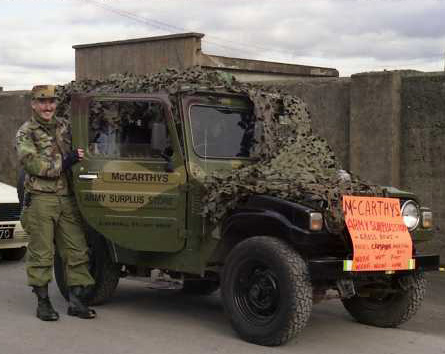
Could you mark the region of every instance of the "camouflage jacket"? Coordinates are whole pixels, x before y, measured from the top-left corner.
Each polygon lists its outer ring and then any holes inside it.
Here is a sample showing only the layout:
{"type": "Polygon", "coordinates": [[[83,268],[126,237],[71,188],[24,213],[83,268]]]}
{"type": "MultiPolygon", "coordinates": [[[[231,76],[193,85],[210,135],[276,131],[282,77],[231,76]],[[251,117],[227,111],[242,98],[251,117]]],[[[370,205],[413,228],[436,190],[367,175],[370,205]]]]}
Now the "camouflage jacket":
{"type": "Polygon", "coordinates": [[[71,132],[69,122],[63,118],[55,117],[55,129],[50,129],[50,127],[43,124],[36,118],[34,113],[34,116],[20,127],[16,135],[16,148],[19,161],[25,172],[25,191],[33,193],[54,193],[58,195],[67,195],[71,194],[68,182],[68,177],[66,173],[62,171],[62,160],[64,155],[68,154],[71,150],[71,132]]]}

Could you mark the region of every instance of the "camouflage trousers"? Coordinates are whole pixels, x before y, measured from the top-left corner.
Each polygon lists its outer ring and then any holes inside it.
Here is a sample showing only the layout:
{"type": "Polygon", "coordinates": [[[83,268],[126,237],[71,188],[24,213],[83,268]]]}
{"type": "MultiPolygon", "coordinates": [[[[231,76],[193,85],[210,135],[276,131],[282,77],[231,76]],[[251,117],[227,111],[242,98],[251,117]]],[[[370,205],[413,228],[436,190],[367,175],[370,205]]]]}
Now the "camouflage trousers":
{"type": "Polygon", "coordinates": [[[84,232],[81,225],[80,214],[72,196],[58,196],[54,194],[30,194],[30,200],[25,200],[25,205],[21,217],[22,225],[30,237],[26,260],[26,268],[29,286],[44,286],[52,280],[55,246],[64,263],[67,286],[87,286],[95,283],[88,270],[88,249],[84,232]]]}

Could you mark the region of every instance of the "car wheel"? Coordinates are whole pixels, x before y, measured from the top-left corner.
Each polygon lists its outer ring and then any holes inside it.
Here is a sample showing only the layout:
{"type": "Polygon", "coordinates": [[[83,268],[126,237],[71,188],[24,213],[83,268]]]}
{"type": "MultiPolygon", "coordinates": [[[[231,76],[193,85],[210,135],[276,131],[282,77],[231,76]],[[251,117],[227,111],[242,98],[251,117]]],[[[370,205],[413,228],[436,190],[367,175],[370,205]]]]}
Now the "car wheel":
{"type": "Polygon", "coordinates": [[[22,259],[25,255],[27,250],[26,247],[20,247],[22,248],[8,249],[3,250],[3,257],[5,260],[14,261],[18,261],[22,259]]]}
{"type": "Polygon", "coordinates": [[[224,308],[230,319],[233,327],[240,337],[252,343],[269,346],[281,345],[291,339],[305,327],[310,316],[312,308],[312,290],[307,265],[300,255],[285,242],[276,238],[264,236],[258,236],[242,241],[231,251],[227,259],[223,270],[222,293],[224,308]]]}
{"type": "MultiPolygon", "coordinates": [[[[371,285],[371,291],[366,297],[357,295],[351,298],[342,300],[344,306],[349,313],[360,323],[381,327],[396,327],[413,317],[421,305],[425,295],[426,289],[426,281],[423,272],[417,272],[412,274],[404,275],[400,277],[388,280],[371,285]]],[[[368,292],[370,286],[367,286],[368,292]]],[[[361,289],[359,288],[359,295],[361,289]]]]}

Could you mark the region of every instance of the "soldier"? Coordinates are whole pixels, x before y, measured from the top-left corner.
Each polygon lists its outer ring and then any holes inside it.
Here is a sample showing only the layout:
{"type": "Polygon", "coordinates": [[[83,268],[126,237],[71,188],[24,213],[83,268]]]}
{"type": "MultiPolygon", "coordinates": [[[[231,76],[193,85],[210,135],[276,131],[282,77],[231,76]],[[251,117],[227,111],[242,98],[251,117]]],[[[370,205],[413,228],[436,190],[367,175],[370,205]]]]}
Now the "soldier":
{"type": "Polygon", "coordinates": [[[20,127],[16,136],[16,147],[20,164],[25,172],[25,194],[21,220],[25,230],[30,236],[26,264],[28,283],[37,297],[37,317],[44,321],[54,321],[59,319],[59,314],[54,310],[48,295],[48,284],[52,279],[52,273],[55,245],[64,262],[69,296],[68,315],[84,318],[95,318],[95,312],[84,304],[87,287],[93,285],[94,281],[88,270],[88,259],[86,239],[81,225],[80,216],[70,185],[71,166],[81,160],[84,155],[83,149],[71,150],[71,134],[69,122],[63,118],[55,117],[56,103],[55,85],[39,85],[32,88],[32,118],[20,127]]]}

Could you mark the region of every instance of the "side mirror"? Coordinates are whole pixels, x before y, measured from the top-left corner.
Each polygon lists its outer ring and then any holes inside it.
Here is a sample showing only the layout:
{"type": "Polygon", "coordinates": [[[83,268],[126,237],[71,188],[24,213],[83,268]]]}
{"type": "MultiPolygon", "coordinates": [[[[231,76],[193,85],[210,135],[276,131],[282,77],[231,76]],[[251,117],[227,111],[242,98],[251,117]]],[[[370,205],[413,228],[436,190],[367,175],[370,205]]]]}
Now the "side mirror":
{"type": "Polygon", "coordinates": [[[167,128],[165,124],[161,123],[153,123],[151,133],[151,146],[152,150],[159,154],[163,153],[167,146],[167,128]]]}

